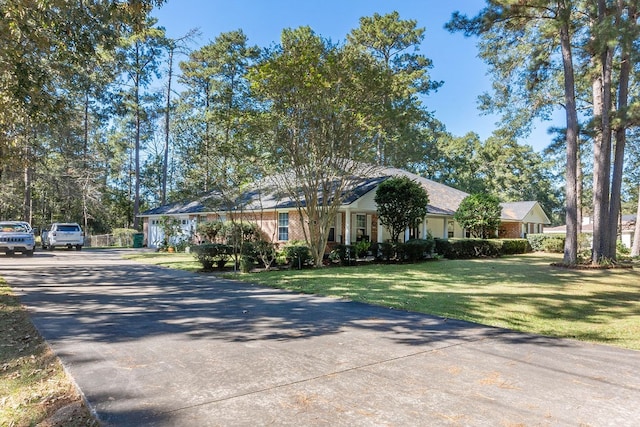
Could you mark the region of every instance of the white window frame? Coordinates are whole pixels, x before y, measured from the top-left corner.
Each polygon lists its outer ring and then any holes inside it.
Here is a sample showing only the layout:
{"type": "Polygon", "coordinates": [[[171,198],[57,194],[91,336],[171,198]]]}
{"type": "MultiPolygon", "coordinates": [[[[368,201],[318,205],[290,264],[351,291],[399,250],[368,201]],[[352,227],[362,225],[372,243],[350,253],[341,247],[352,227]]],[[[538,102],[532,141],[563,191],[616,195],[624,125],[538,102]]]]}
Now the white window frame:
{"type": "Polygon", "coordinates": [[[278,241],[289,241],[289,212],[278,212],[278,241]]]}

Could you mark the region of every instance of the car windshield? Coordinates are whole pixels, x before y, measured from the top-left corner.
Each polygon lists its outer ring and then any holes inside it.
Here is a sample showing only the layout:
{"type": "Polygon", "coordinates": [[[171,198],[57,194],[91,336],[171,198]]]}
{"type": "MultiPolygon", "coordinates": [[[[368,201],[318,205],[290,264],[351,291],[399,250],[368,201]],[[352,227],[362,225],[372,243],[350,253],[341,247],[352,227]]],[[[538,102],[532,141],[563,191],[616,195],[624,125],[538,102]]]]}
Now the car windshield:
{"type": "Polygon", "coordinates": [[[21,224],[0,224],[0,231],[5,232],[27,232],[27,230],[25,226],[21,224]]]}
{"type": "Polygon", "coordinates": [[[68,232],[75,232],[80,231],[78,226],[72,225],[60,225],[58,228],[59,231],[68,232]]]}

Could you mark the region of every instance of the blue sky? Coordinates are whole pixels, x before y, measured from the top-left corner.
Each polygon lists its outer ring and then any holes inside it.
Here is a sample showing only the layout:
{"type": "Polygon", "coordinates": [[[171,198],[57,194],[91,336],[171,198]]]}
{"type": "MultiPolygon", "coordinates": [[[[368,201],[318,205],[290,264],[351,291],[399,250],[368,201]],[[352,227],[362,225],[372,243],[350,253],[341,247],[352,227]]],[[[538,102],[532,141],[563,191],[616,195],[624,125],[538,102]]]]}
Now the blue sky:
{"type": "MultiPolygon", "coordinates": [[[[240,29],[247,35],[250,44],[266,47],[278,42],[282,29],[308,25],[318,34],[337,42],[344,40],[350,31],[359,26],[359,18],[377,13],[384,14],[397,10],[402,19],[416,19],[419,27],[427,29],[419,52],[432,59],[434,66],[431,70],[433,80],[441,80],[445,83],[438,91],[429,95],[424,101],[427,106],[452,134],[460,136],[470,131],[478,133],[483,140],[490,136],[496,126],[497,117],[481,115],[477,108],[477,96],[490,89],[490,79],[486,74],[487,66],[477,57],[476,38],[466,38],[460,33],[451,34],[442,27],[456,10],[474,16],[484,5],[484,0],[168,0],[161,8],[154,11],[153,15],[159,20],[158,24],[165,28],[169,37],[176,38],[183,36],[191,29],[198,28],[202,34],[192,47],[197,48],[214,40],[220,33],[240,29]]],[[[544,149],[551,140],[546,131],[551,122],[538,123],[530,136],[518,142],[533,146],[536,151],[544,149]]]]}

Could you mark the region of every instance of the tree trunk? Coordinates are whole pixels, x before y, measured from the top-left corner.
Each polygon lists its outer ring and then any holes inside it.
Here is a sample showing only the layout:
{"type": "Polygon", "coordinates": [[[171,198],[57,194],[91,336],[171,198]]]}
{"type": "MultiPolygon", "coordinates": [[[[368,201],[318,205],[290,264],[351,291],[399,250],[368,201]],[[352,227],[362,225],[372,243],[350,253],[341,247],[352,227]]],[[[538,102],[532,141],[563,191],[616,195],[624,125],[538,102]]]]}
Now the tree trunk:
{"type": "Polygon", "coordinates": [[[636,214],[634,237],[631,253],[631,257],[636,257],[640,256],[640,185],[638,185],[638,204],[636,214]]]}
{"type": "Polygon", "coordinates": [[[565,2],[561,0],[560,4],[562,17],[560,34],[561,38],[561,46],[564,74],[564,92],[567,127],[566,138],[567,169],[566,174],[566,236],[563,263],[574,266],[577,262],[577,158],[578,151],[577,146],[578,123],[575,96],[575,84],[569,28],[570,16],[571,12],[565,2]]]}
{"type": "MultiPolygon", "coordinates": [[[[594,202],[593,240],[592,263],[597,264],[606,259],[615,259],[615,253],[611,254],[609,240],[610,220],[609,216],[611,159],[611,128],[610,113],[612,104],[611,95],[613,52],[610,46],[606,45],[599,54],[597,75],[593,83],[594,111],[594,117],[600,118],[599,122],[600,132],[596,135],[594,145],[594,165],[593,180],[594,202]]],[[[608,18],[608,14],[605,0],[598,0],[598,23],[600,24],[608,18]]]]}
{"type": "Polygon", "coordinates": [[[627,112],[628,104],[630,73],[632,69],[632,59],[631,55],[633,39],[637,31],[637,8],[633,5],[629,6],[628,13],[628,17],[626,21],[622,21],[624,14],[624,3],[620,0],[617,6],[617,25],[622,26],[626,24],[636,28],[631,33],[631,35],[626,33],[621,36],[621,58],[618,88],[618,98],[617,111],[620,116],[620,120],[615,133],[615,151],[611,189],[611,197],[609,215],[611,219],[609,232],[610,236],[609,247],[610,252],[616,257],[617,222],[612,219],[620,217],[621,200],[621,191],[623,178],[624,162],[624,154],[626,143],[626,130],[629,125],[627,112]]]}
{"type": "MultiPolygon", "coordinates": [[[[140,99],[140,74],[139,67],[136,68],[135,85],[135,145],[134,152],[135,158],[134,162],[135,172],[135,191],[134,198],[133,221],[133,228],[138,231],[139,221],[138,215],[140,204],[140,144],[141,122],[140,99]]],[[[136,44],[136,62],[138,59],[138,47],[136,44]]]]}
{"type": "Polygon", "coordinates": [[[166,203],[167,184],[169,149],[170,121],[171,93],[172,73],[172,67],[174,50],[172,46],[169,50],[168,75],[167,95],[165,115],[165,130],[164,153],[162,172],[161,206],[166,203]]]}

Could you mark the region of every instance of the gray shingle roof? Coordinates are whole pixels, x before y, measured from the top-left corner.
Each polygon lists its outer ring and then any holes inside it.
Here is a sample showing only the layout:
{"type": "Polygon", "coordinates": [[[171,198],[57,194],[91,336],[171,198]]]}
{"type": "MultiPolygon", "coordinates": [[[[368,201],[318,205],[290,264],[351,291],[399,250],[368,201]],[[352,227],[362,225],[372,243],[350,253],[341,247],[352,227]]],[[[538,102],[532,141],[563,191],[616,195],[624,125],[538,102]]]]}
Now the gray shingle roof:
{"type": "MultiPolygon", "coordinates": [[[[223,199],[219,193],[212,192],[196,200],[173,203],[142,212],[140,216],[168,215],[205,213],[221,211],[237,210],[240,205],[245,211],[260,210],[287,209],[296,207],[296,201],[291,198],[289,194],[279,191],[276,183],[282,178],[275,176],[265,178],[251,186],[239,196],[235,203],[224,205],[223,199]]],[[[428,213],[432,215],[454,215],[463,199],[469,194],[401,169],[386,167],[381,167],[373,169],[368,169],[367,176],[355,178],[352,187],[342,194],[343,205],[349,205],[377,187],[382,181],[395,176],[405,176],[421,185],[427,192],[429,198],[428,213]]],[[[519,202],[503,203],[502,218],[506,220],[521,220],[527,215],[537,202],[519,202]]]]}

